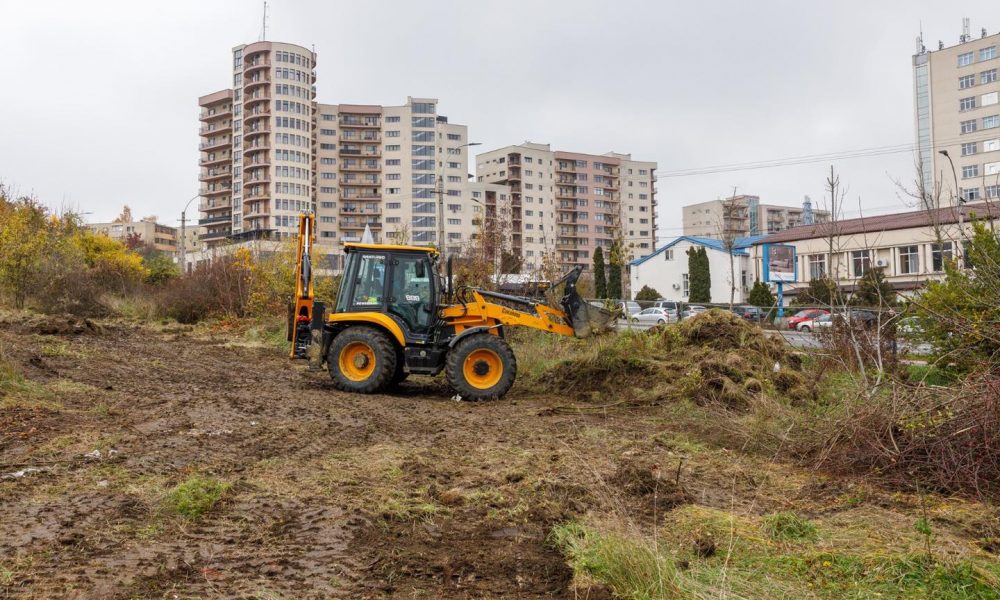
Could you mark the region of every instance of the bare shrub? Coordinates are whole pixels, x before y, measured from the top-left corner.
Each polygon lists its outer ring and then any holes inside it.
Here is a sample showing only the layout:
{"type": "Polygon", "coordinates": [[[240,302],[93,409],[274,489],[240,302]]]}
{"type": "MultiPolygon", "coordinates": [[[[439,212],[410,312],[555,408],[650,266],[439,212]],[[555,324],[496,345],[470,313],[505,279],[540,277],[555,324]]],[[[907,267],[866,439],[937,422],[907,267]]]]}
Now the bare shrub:
{"type": "Polygon", "coordinates": [[[869,474],[893,485],[992,498],[1000,497],[1000,378],[995,374],[980,374],[968,378],[960,387],[908,386],[897,384],[885,387],[877,394],[859,394],[855,400],[846,400],[841,412],[822,426],[825,434],[818,442],[815,457],[818,465],[834,471],[869,474]]]}

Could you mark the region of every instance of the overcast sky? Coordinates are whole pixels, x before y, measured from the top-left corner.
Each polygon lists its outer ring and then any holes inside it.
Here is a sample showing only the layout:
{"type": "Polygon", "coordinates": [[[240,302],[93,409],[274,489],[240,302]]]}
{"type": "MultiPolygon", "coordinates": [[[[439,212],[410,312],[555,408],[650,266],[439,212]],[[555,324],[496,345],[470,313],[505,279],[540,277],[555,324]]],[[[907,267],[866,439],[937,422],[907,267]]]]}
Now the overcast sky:
{"type": "MultiPolygon", "coordinates": [[[[553,148],[594,153],[629,152],[636,158],[659,162],[660,238],[680,234],[680,205],[741,193],[758,194],[764,202],[797,205],[807,193],[820,204],[829,162],[681,177],[667,176],[681,170],[913,143],[912,56],[921,22],[928,48],[957,43],[963,15],[971,18],[973,31],[1000,29],[996,0],[957,2],[744,2],[533,0],[483,3],[470,0],[329,1],[277,0],[270,2],[268,39],[316,47],[320,103],[403,104],[407,95],[440,98],[439,112],[469,127],[470,138],[485,149],[528,141],[552,143],[553,148]]],[[[78,207],[92,221],[109,220],[127,203],[136,216],[156,214],[167,224],[177,224],[183,204],[197,192],[197,97],[229,85],[231,46],[260,39],[261,2],[187,0],[108,2],[0,0],[0,50],[5,84],[0,91],[0,179],[51,204],[78,207]]],[[[907,152],[833,162],[849,191],[849,213],[904,210],[893,180],[913,180],[913,159],[907,152]]]]}

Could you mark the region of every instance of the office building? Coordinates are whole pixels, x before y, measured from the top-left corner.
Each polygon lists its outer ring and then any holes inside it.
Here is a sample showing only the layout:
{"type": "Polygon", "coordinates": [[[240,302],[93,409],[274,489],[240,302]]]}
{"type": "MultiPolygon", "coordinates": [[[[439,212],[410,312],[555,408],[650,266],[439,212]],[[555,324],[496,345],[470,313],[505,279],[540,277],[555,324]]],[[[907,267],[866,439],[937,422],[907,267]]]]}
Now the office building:
{"type": "Polygon", "coordinates": [[[988,35],[985,28],[973,37],[966,19],[958,45],[948,46],[939,41],[937,50],[927,50],[922,39],[917,37],[917,53],[913,57],[915,116],[918,173],[925,204],[929,207],[953,205],[958,197],[968,201],[1000,197],[1000,77],[1000,34],[988,35]]]}
{"type": "Polygon", "coordinates": [[[107,223],[92,223],[84,225],[93,232],[103,234],[113,239],[125,242],[132,240],[146,244],[158,251],[172,253],[179,250],[180,235],[179,228],[158,224],[155,217],[146,217],[140,220],[118,221],[107,223]]]}

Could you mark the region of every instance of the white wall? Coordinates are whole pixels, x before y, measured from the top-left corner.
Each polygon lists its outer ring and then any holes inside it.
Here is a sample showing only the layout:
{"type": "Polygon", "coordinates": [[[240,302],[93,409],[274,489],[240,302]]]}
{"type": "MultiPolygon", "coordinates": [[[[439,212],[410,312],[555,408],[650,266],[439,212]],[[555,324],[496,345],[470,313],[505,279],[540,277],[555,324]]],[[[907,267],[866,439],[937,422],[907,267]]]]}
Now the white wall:
{"type": "MultiPolygon", "coordinates": [[[[639,265],[630,267],[631,292],[633,296],[645,285],[655,288],[666,299],[678,301],[687,301],[687,297],[683,295],[683,275],[688,273],[688,256],[685,252],[695,244],[683,239],[668,250],[653,257],[639,265]],[[666,260],[665,255],[673,250],[672,260],[666,260]]],[[[707,248],[710,268],[712,302],[728,304],[730,296],[730,264],[728,256],[725,252],[707,248]]],[[[747,277],[752,287],[753,276],[749,256],[736,256],[734,262],[737,287],[734,299],[735,303],[743,303],[749,292],[742,284],[743,271],[747,271],[747,277]]]]}

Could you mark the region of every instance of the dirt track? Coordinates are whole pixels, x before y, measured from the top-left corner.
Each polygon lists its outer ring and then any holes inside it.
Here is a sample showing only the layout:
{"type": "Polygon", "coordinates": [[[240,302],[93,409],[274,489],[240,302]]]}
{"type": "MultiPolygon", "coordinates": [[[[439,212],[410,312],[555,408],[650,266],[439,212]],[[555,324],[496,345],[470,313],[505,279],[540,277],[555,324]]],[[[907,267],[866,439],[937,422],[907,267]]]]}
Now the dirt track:
{"type": "Polygon", "coordinates": [[[436,381],[408,382],[392,396],[352,396],[334,391],[326,375],[305,375],[273,348],[223,345],[227,336],[121,326],[73,334],[41,335],[0,324],[0,350],[46,393],[10,394],[0,420],[0,504],[0,597],[399,597],[493,598],[574,597],[563,556],[544,542],[553,523],[611,509],[631,515],[639,525],[676,504],[689,501],[753,513],[782,508],[797,491],[816,489],[816,480],[774,465],[764,468],[735,461],[724,469],[692,461],[679,466],[678,449],[662,442],[671,420],[652,411],[571,416],[551,408],[573,399],[535,397],[518,388],[504,400],[487,404],[456,403],[436,381]],[[163,509],[166,491],[193,475],[214,477],[231,485],[218,505],[194,523],[163,509]],[[645,483],[661,469],[669,475],[655,495],[645,483]],[[10,475],[26,468],[41,469],[21,476],[10,475]],[[683,475],[682,489],[670,483],[683,475]]]}

